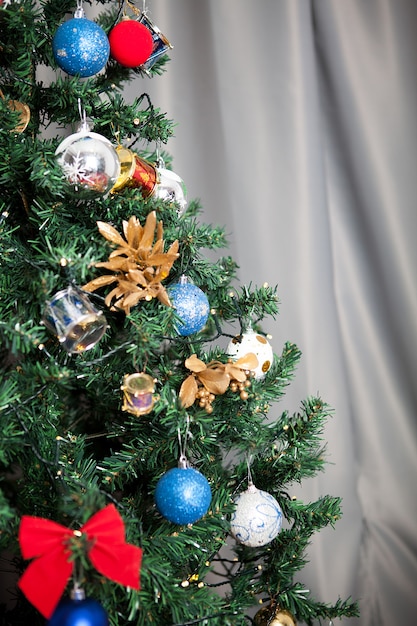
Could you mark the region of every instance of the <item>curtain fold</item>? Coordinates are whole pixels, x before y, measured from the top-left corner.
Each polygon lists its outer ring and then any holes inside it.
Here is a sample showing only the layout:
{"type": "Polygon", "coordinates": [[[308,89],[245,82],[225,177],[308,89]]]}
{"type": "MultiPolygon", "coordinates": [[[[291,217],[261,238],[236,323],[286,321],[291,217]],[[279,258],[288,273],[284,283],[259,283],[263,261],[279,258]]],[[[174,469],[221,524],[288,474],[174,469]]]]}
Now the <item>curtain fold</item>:
{"type": "Polygon", "coordinates": [[[318,393],[335,409],[325,431],[329,464],[325,473],[293,491],[311,499],[327,493],[343,497],[343,517],[333,529],[321,530],[309,550],[310,562],[300,578],[321,600],[331,602],[350,595],[360,601],[360,620],[342,620],[343,624],[373,626],[414,623],[417,605],[414,587],[417,576],[417,500],[414,483],[417,472],[416,392],[417,352],[416,228],[417,158],[417,4],[410,0],[230,0],[147,0],[151,18],[174,44],[168,72],[154,80],[138,79],[127,90],[132,96],[148,90],[155,104],[177,122],[176,135],[166,147],[173,156],[173,169],[185,180],[190,198],[201,198],[205,220],[225,226],[242,283],[278,284],[281,314],[265,328],[277,353],[286,339],[299,344],[304,358],[287,394],[274,411],[274,419],[285,409],[296,410],[304,397],[318,393]]]}
{"type": "Polygon", "coordinates": [[[416,9],[410,2],[337,3],[315,2],[318,52],[322,82],[321,88],[327,145],[329,203],[336,247],[335,264],[339,316],[351,396],[356,399],[352,409],[358,455],[358,490],[364,521],[364,532],[362,537],[359,593],[363,589],[361,604],[363,624],[413,623],[417,606],[410,583],[416,576],[416,497],[409,495],[410,482],[417,472],[416,401],[412,372],[416,371],[416,293],[414,276],[416,265],[414,237],[416,223],[414,203],[416,188],[415,171],[416,144],[412,140],[416,130],[413,117],[416,101],[415,69],[410,62],[415,55],[416,44],[409,37],[408,21],[416,18],[416,9]]]}

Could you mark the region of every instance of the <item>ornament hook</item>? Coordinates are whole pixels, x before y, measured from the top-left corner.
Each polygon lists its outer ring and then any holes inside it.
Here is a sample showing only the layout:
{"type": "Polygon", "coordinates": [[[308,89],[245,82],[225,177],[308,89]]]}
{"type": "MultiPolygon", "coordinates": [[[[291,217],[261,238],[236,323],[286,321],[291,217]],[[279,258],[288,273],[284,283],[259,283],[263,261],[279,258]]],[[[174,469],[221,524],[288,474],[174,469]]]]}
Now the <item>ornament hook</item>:
{"type": "Polygon", "coordinates": [[[163,168],[165,168],[165,165],[163,157],[161,155],[159,142],[157,142],[155,152],[156,157],[155,160],[155,164],[158,169],[163,168]]]}
{"type": "Polygon", "coordinates": [[[253,458],[253,456],[252,454],[248,454],[246,458],[247,468],[247,473],[248,485],[249,487],[253,485],[253,480],[251,470],[251,466],[253,458]]]}
{"type": "Polygon", "coordinates": [[[187,441],[190,436],[189,426],[190,420],[187,414],[186,421],[186,430],[184,435],[184,439],[182,442],[181,435],[181,431],[179,427],[177,431],[179,444],[180,455],[178,463],[179,468],[185,469],[189,467],[189,463],[186,454],[187,441]]]}
{"type": "Polygon", "coordinates": [[[245,331],[252,332],[253,330],[253,320],[254,308],[252,307],[249,312],[249,318],[246,322],[245,329],[245,331]]]}
{"type": "Polygon", "coordinates": [[[81,601],[85,599],[85,592],[83,588],[77,583],[75,583],[73,588],[71,592],[71,598],[72,600],[81,601]]]}
{"type": "Polygon", "coordinates": [[[81,123],[79,128],[79,132],[84,131],[89,131],[90,127],[87,121],[86,111],[83,105],[82,106],[81,98],[78,98],[78,109],[81,123]]]}
{"type": "MultiPolygon", "coordinates": [[[[73,587],[71,591],[71,599],[76,600],[85,600],[85,594],[84,590],[81,586],[80,582],[83,577],[83,566],[81,562],[76,558],[74,562],[73,579],[73,587]]],[[[82,533],[79,534],[82,535],[82,533]]]]}
{"type": "Polygon", "coordinates": [[[74,14],[74,18],[84,18],[85,16],[85,12],[83,8],[83,0],[77,0],[77,8],[74,14]]]}

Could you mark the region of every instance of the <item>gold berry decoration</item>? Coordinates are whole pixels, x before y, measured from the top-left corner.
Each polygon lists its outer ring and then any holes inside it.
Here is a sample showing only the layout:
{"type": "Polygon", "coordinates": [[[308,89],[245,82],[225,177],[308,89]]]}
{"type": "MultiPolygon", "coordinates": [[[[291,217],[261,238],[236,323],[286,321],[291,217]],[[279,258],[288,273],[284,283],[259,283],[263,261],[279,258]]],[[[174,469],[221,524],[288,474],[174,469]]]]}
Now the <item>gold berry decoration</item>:
{"type": "Polygon", "coordinates": [[[183,407],[187,408],[196,402],[210,414],[213,410],[212,404],[216,397],[225,393],[229,387],[232,392],[239,393],[241,400],[247,400],[249,395],[247,390],[250,386],[251,373],[258,365],[257,357],[251,352],[236,361],[228,360],[227,364],[215,360],[206,364],[194,354],[185,361],[185,366],[192,372],[183,382],[180,389],[179,398],[183,407]]]}

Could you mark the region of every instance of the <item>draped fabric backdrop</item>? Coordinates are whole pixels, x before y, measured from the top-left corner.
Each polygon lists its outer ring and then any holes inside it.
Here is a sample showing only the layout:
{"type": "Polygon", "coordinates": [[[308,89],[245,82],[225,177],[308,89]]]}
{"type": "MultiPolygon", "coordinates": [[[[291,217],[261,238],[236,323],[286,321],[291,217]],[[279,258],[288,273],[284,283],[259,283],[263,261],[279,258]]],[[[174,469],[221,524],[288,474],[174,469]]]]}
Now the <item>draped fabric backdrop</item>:
{"type": "Polygon", "coordinates": [[[335,409],[325,432],[328,461],[326,472],[302,487],[303,498],[315,498],[326,493],[343,497],[343,518],[334,527],[320,531],[309,551],[310,564],[300,577],[323,602],[351,595],[360,601],[361,619],[342,622],[370,626],[416,623],[417,605],[417,499],[415,486],[417,475],[416,375],[417,370],[416,211],[417,185],[417,2],[407,0],[147,0],[150,17],[174,45],[167,74],[157,79],[141,78],[130,84],[126,96],[149,92],[157,106],[177,122],[176,135],[166,147],[174,157],[173,168],[185,181],[190,198],[200,198],[204,208],[203,221],[224,225],[230,236],[230,252],[239,264],[241,283],[278,284],[281,303],[279,318],[266,324],[275,350],[279,353],[285,340],[295,341],[303,352],[302,364],[284,399],[272,410],[275,418],[285,409],[296,410],[304,397],[318,393],[335,409]]]}

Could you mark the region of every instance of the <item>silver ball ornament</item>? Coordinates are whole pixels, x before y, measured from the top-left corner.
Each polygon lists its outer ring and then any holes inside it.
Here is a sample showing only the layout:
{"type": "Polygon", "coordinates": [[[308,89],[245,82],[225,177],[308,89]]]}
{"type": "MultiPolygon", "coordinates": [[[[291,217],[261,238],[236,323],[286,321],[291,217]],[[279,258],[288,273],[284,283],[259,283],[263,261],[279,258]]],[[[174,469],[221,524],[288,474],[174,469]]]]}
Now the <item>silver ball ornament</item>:
{"type": "Polygon", "coordinates": [[[120,162],[116,150],[107,138],[86,128],[82,128],[79,132],[74,133],[63,140],[56,150],[55,155],[64,175],[74,191],[81,197],[90,197],[95,194],[106,194],[111,190],[120,173],[120,162]]]}
{"type": "Polygon", "coordinates": [[[157,167],[157,183],[154,190],[154,196],[166,202],[176,202],[179,206],[179,215],[185,210],[187,204],[186,195],[186,189],[183,181],[174,171],[161,167],[162,168],[157,167]]]}

